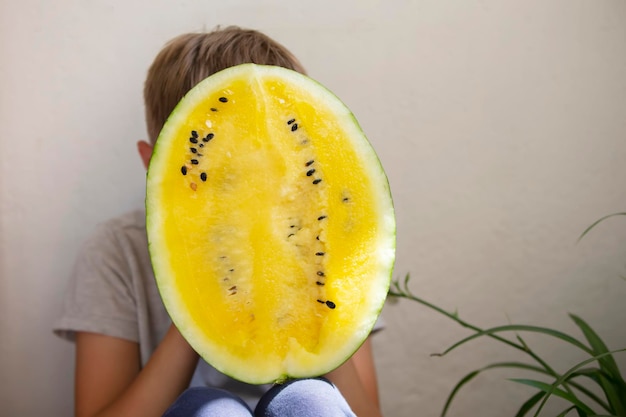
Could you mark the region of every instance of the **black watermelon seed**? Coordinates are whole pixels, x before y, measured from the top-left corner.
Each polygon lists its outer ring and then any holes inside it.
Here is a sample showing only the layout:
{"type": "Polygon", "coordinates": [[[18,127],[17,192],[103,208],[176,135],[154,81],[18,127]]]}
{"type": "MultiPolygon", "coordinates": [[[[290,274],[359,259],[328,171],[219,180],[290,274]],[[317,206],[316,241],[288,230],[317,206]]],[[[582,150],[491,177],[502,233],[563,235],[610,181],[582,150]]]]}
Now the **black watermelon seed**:
{"type": "Polygon", "coordinates": [[[203,182],[207,180],[207,174],[204,172],[202,172],[200,176],[200,177],[203,182]]]}
{"type": "Polygon", "coordinates": [[[183,165],[181,168],[181,171],[182,175],[186,175],[187,173],[187,167],[183,165]]]}
{"type": "Polygon", "coordinates": [[[322,271],[318,271],[317,274],[319,276],[325,276],[324,272],[322,271]]]}
{"type": "Polygon", "coordinates": [[[311,169],[306,172],[306,176],[311,176],[315,171],[315,169],[311,169]]]}
{"type": "Polygon", "coordinates": [[[204,140],[202,141],[207,142],[214,138],[214,134],[213,133],[209,133],[205,138],[202,139],[204,140]]]}
{"type": "Polygon", "coordinates": [[[197,165],[199,163],[197,159],[191,159],[191,160],[190,162],[195,165],[197,165]]]}
{"type": "Polygon", "coordinates": [[[326,301],[326,303],[325,303],[330,309],[334,309],[336,306],[334,302],[330,301],[326,301]]]}
{"type": "Polygon", "coordinates": [[[345,202],[349,201],[349,198],[348,197],[344,197],[342,201],[345,202]]]}
{"type": "Polygon", "coordinates": [[[190,151],[193,153],[197,153],[197,149],[192,147],[191,146],[190,151]]]}
{"type": "Polygon", "coordinates": [[[318,302],[322,304],[326,304],[325,303],[323,300],[317,299],[317,303],[318,302]]]}
{"type": "Polygon", "coordinates": [[[324,256],[325,253],[323,252],[316,252],[315,255],[318,256],[324,256]]]}
{"type": "Polygon", "coordinates": [[[316,179],[311,183],[316,184],[317,184],[321,182],[323,180],[319,179],[316,179]]]}
{"type": "Polygon", "coordinates": [[[203,148],[204,146],[203,142],[202,144],[201,142],[199,145],[200,148],[203,148]]]}
{"type": "Polygon", "coordinates": [[[307,167],[313,164],[314,162],[314,160],[308,160],[310,161],[306,162],[305,166],[307,167]]]}
{"type": "Polygon", "coordinates": [[[291,126],[291,131],[293,132],[297,130],[298,129],[298,125],[299,124],[295,123],[291,126]]]}
{"type": "Polygon", "coordinates": [[[229,100],[225,97],[220,97],[219,100],[220,102],[225,103],[229,100]]]}
{"type": "Polygon", "coordinates": [[[295,235],[296,234],[292,233],[288,235],[287,238],[289,238],[295,235]]]}
{"type": "Polygon", "coordinates": [[[191,137],[190,140],[190,142],[195,144],[199,142],[198,141],[195,137],[191,137]]]}
{"type": "Polygon", "coordinates": [[[193,130],[192,129],[191,134],[193,138],[197,138],[198,136],[198,135],[197,131],[193,130]]]}
{"type": "Polygon", "coordinates": [[[293,124],[295,121],[295,119],[291,119],[286,123],[289,125],[293,124]]]}
{"type": "Polygon", "coordinates": [[[319,236],[320,235],[316,236],[316,240],[318,240],[319,242],[320,238],[319,240],[319,236]]]}
{"type": "Polygon", "coordinates": [[[319,287],[320,286],[326,285],[322,282],[318,281],[316,281],[316,283],[319,287]]]}
{"type": "Polygon", "coordinates": [[[316,220],[322,220],[326,218],[328,216],[325,215],[323,215],[317,218],[319,219],[316,220]]]}
{"type": "Polygon", "coordinates": [[[234,269],[229,269],[229,272],[234,272],[234,269]]]}
{"type": "Polygon", "coordinates": [[[216,108],[211,108],[209,109],[213,112],[217,112],[219,110],[216,108]]]}

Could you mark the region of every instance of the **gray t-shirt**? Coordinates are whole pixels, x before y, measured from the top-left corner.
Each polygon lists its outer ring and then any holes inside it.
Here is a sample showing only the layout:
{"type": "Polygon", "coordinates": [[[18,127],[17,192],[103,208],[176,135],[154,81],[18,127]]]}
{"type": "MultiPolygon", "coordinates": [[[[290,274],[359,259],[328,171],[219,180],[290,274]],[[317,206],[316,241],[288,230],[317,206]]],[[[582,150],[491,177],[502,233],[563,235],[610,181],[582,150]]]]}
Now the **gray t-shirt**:
{"type": "MultiPolygon", "coordinates": [[[[146,232],[144,211],[134,211],[108,221],[100,225],[82,247],[73,270],[66,292],[63,314],[54,327],[54,334],[69,340],[74,340],[75,332],[82,331],[96,333],[132,341],[139,343],[142,367],[146,363],[169,328],[171,321],[160,298],[150,262],[146,232]]],[[[270,385],[259,386],[242,383],[227,376],[200,360],[190,386],[202,385],[225,389],[238,395],[252,407],[270,385]]],[[[375,326],[376,331],[383,326],[380,319],[375,326]]]]}

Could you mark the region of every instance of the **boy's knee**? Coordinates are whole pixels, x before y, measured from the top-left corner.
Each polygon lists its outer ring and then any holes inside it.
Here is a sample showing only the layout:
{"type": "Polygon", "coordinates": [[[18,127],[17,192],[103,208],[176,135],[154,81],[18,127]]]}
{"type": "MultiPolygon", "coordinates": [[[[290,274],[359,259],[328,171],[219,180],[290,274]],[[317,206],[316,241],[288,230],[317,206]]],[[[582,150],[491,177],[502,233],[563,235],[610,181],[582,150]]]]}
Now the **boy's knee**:
{"type": "Polygon", "coordinates": [[[261,401],[255,412],[256,417],[274,417],[278,416],[295,417],[317,417],[321,416],[336,417],[353,417],[354,414],[337,388],[325,379],[318,378],[316,379],[309,379],[297,380],[272,388],[261,401]]]}
{"type": "Polygon", "coordinates": [[[185,390],[165,413],[162,417],[215,417],[219,416],[250,417],[252,414],[248,406],[240,398],[225,390],[203,387],[195,387],[185,390]]]}

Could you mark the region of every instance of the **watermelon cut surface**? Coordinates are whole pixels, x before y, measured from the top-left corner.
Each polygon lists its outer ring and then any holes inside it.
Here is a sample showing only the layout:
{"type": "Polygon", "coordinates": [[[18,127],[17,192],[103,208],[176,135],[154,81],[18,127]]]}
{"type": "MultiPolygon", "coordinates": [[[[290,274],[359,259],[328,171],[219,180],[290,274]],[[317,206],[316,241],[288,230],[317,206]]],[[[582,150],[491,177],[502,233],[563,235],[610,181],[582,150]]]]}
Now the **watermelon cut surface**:
{"type": "Polygon", "coordinates": [[[148,172],[146,205],[149,248],[160,295],[174,323],[195,350],[216,369],[239,380],[255,384],[321,375],[341,365],[367,338],[384,304],[393,267],[395,250],[395,219],[388,181],[376,155],[350,111],[332,93],[308,77],[280,67],[245,64],[222,71],[201,82],[184,97],[167,120],[156,143],[148,172]]]}

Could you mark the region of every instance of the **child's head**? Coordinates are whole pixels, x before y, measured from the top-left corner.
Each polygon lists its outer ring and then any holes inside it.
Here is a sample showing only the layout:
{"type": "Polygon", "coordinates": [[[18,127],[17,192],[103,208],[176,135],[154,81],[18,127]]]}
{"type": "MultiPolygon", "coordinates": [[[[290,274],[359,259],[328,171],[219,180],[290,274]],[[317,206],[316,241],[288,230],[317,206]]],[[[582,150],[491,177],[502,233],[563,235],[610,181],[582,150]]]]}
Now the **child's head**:
{"type": "Polygon", "coordinates": [[[167,118],[176,105],[189,90],[206,77],[223,69],[245,63],[282,66],[305,74],[304,69],[297,59],[286,48],[260,32],[231,26],[206,33],[192,33],[179,36],[171,40],[158,54],[148,72],[144,88],[144,94],[147,128],[151,143],[154,143],[167,118]]]}

